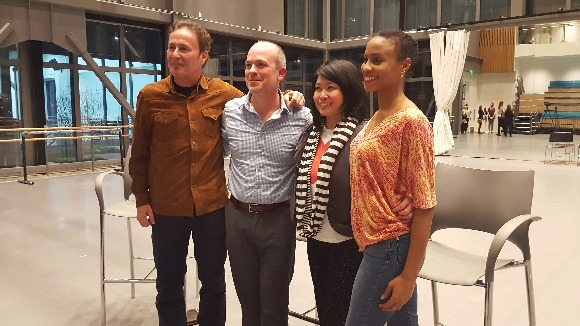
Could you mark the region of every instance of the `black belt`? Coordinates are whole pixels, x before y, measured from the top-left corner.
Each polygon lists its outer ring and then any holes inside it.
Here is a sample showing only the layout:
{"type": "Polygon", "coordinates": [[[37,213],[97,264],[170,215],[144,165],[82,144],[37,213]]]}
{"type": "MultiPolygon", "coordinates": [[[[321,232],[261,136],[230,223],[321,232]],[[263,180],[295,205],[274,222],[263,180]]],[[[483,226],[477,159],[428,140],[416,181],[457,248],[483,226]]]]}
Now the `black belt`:
{"type": "Polygon", "coordinates": [[[264,213],[274,211],[280,208],[287,207],[290,205],[288,200],[281,202],[270,204],[250,204],[241,202],[232,195],[231,194],[230,200],[234,205],[237,209],[243,212],[256,213],[264,213]]]}

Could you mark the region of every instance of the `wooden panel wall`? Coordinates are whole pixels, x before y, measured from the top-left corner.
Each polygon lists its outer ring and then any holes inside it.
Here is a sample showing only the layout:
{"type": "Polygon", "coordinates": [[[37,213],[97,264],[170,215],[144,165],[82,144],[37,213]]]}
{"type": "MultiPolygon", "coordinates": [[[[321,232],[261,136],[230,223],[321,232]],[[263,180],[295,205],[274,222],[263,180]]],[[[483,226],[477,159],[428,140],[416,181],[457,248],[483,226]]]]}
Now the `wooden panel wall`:
{"type": "Polygon", "coordinates": [[[479,49],[479,56],[483,61],[481,69],[481,73],[499,73],[514,72],[514,61],[517,27],[510,27],[488,30],[484,30],[480,32],[479,49]]]}

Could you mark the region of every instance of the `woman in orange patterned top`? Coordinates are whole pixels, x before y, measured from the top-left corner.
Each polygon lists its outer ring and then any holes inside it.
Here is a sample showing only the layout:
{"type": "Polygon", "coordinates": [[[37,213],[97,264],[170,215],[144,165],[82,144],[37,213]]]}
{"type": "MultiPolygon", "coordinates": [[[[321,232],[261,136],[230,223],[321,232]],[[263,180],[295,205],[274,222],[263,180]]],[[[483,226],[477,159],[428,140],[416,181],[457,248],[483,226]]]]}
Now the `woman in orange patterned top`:
{"type": "Polygon", "coordinates": [[[377,92],[379,109],[352,142],[350,159],[352,196],[352,226],[355,239],[364,256],[355,280],[346,326],[376,325],[418,325],[416,286],[416,279],[422,263],[429,235],[435,205],[433,132],[427,118],[403,92],[405,75],[417,53],[417,44],[408,34],[398,31],[382,31],[374,35],[366,45],[365,60],[361,67],[364,78],[364,87],[367,92],[377,92]],[[413,196],[414,216],[410,226],[402,223],[391,210],[403,195],[413,196]]]}

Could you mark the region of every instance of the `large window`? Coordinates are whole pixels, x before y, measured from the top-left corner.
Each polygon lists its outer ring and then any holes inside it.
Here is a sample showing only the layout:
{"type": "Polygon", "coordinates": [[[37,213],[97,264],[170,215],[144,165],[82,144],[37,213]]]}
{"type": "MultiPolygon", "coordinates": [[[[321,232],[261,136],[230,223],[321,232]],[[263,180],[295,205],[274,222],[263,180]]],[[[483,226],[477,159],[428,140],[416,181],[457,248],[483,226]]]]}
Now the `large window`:
{"type": "MultiPolygon", "coordinates": [[[[0,49],[0,129],[9,129],[22,127],[22,117],[20,97],[20,82],[18,64],[18,48],[14,45],[0,49]]],[[[20,143],[16,141],[10,142],[9,140],[20,139],[20,134],[16,132],[6,131],[0,131],[0,139],[8,142],[0,142],[0,168],[17,166],[21,164],[20,153],[20,143]]]]}
{"type": "Polygon", "coordinates": [[[128,68],[154,70],[161,71],[162,55],[162,47],[152,46],[152,44],[162,44],[162,35],[160,30],[156,29],[148,29],[129,26],[123,26],[125,38],[123,39],[125,56],[125,67],[128,68]]]}
{"type": "Polygon", "coordinates": [[[368,35],[370,34],[370,16],[371,0],[331,0],[331,14],[330,12],[331,28],[330,35],[332,40],[368,35]]]}
{"type": "Polygon", "coordinates": [[[400,0],[374,0],[374,16],[373,27],[375,32],[385,29],[399,29],[400,5],[400,0]]]}
{"type": "Polygon", "coordinates": [[[527,0],[527,6],[528,14],[539,14],[544,13],[555,12],[566,9],[566,0],[527,0]]]}
{"type": "Polygon", "coordinates": [[[313,39],[322,40],[323,22],[322,16],[323,14],[323,0],[285,0],[285,34],[299,36],[313,39]]]}
{"type": "Polygon", "coordinates": [[[432,27],[437,25],[437,0],[405,0],[405,29],[409,30],[411,29],[415,29],[432,27]]]}
{"type": "Polygon", "coordinates": [[[510,17],[511,5],[511,0],[487,0],[481,1],[480,14],[480,21],[490,20],[494,19],[510,17]]]}
{"type": "MultiPolygon", "coordinates": [[[[476,1],[474,0],[441,0],[441,4],[442,8],[441,13],[441,25],[449,24],[453,24],[471,22],[475,21],[476,1]]],[[[490,1],[492,0],[485,0],[490,1]]]]}

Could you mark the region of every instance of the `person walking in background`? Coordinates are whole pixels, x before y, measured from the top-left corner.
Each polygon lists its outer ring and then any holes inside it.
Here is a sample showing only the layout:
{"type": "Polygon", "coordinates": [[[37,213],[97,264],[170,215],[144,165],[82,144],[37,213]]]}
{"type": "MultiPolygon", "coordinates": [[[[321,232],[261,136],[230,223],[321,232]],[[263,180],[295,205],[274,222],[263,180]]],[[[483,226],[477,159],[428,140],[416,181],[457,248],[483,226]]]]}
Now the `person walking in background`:
{"type": "Polygon", "coordinates": [[[484,128],[484,133],[488,133],[485,130],[489,127],[487,126],[489,114],[488,113],[487,107],[485,107],[484,110],[483,120],[484,128]]]}
{"type": "Polygon", "coordinates": [[[497,136],[500,136],[502,131],[503,131],[504,126],[504,122],[503,120],[505,112],[504,108],[503,107],[504,102],[502,101],[500,101],[498,105],[497,111],[498,121],[498,125],[497,136]]]}
{"type": "Polygon", "coordinates": [[[461,114],[461,134],[465,134],[467,132],[469,119],[470,111],[468,107],[468,104],[465,104],[462,109],[461,114]]]}
{"type": "Polygon", "coordinates": [[[417,54],[417,43],[412,37],[402,31],[380,31],[370,39],[365,50],[365,58],[361,68],[364,78],[364,87],[367,92],[378,92],[378,109],[369,122],[352,141],[350,158],[352,197],[351,207],[353,235],[364,256],[355,280],[346,326],[384,325],[388,322],[388,326],[418,325],[416,281],[425,253],[433,215],[433,208],[436,204],[435,187],[433,130],[426,117],[403,93],[405,76],[417,54]],[[406,192],[413,197],[414,214],[410,226],[403,224],[391,210],[406,192]]]}
{"type": "Polygon", "coordinates": [[[478,126],[478,134],[482,134],[481,129],[482,124],[484,120],[484,111],[482,107],[482,105],[480,105],[478,109],[478,116],[477,120],[478,126]]]}
{"type": "Polygon", "coordinates": [[[504,127],[503,132],[504,136],[507,136],[508,132],[510,137],[512,137],[513,129],[514,118],[514,114],[511,105],[507,104],[506,109],[504,116],[504,127]]]}
{"type": "Polygon", "coordinates": [[[492,101],[488,110],[488,131],[491,135],[493,132],[495,119],[496,117],[496,110],[492,101]]]}
{"type": "Polygon", "coordinates": [[[286,73],[286,58],[282,49],[276,44],[260,40],[250,48],[245,63],[245,79],[249,92],[246,96],[228,102],[224,109],[222,130],[224,150],[231,155],[228,185],[231,195],[226,207],[226,240],[233,280],[242,310],[242,326],[280,326],[288,324],[289,286],[293,274],[296,230],[290,209],[290,203],[295,177],[294,156],[297,142],[304,129],[313,122],[309,108],[294,108],[285,106],[279,86],[286,73]]]}
{"type": "MultiPolygon", "coordinates": [[[[295,163],[298,168],[295,201],[295,211],[299,235],[307,239],[307,253],[314,290],[319,323],[323,326],[344,325],[346,321],[354,280],[363,256],[359,251],[352,233],[350,208],[351,202],[349,157],[351,141],[364,126],[363,117],[368,106],[367,99],[362,83],[362,75],[360,69],[347,60],[333,60],[325,63],[318,68],[312,82],[313,98],[317,110],[312,110],[313,122],[302,135],[298,144],[295,163]]],[[[410,223],[412,208],[411,201],[403,196],[403,201],[392,210],[402,220],[410,223]]]]}

